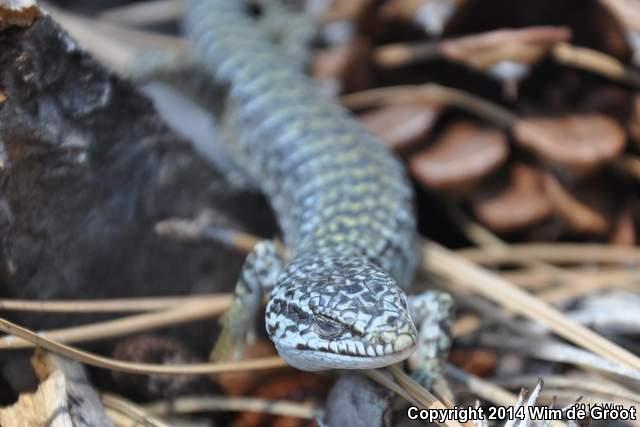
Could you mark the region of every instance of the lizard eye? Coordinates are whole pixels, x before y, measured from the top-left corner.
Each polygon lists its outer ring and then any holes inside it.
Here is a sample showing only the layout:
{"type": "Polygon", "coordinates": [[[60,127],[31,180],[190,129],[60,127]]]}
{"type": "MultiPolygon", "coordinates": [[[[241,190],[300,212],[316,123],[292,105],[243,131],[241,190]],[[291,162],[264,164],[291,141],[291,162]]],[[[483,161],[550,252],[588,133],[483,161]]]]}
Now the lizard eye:
{"type": "Polygon", "coordinates": [[[344,331],[344,327],[339,323],[325,316],[317,315],[313,327],[314,331],[322,338],[330,339],[340,335],[344,331]]]}

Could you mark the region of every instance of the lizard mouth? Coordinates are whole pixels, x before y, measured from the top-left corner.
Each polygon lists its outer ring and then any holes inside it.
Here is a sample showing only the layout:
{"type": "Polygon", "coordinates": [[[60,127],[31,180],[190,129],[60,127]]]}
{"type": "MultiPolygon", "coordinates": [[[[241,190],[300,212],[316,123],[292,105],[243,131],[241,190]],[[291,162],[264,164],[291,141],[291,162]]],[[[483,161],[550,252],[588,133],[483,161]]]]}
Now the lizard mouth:
{"type": "Polygon", "coordinates": [[[297,348],[284,346],[276,344],[277,351],[284,360],[290,365],[298,369],[308,371],[314,371],[330,369],[371,369],[383,367],[398,363],[406,359],[415,351],[416,347],[415,342],[411,342],[406,346],[401,348],[396,351],[386,352],[382,351],[374,356],[361,354],[345,354],[337,353],[327,349],[297,348]]]}

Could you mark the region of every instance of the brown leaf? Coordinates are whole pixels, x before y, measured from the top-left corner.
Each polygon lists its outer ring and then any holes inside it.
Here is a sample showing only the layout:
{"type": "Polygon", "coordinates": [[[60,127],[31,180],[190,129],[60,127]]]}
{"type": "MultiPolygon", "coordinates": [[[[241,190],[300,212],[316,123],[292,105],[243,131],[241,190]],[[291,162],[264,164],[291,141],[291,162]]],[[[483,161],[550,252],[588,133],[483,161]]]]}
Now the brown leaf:
{"type": "Polygon", "coordinates": [[[438,139],[435,143],[411,158],[410,163],[410,169],[413,175],[424,185],[431,188],[445,190],[453,189],[460,190],[468,188],[490,173],[497,169],[506,159],[508,152],[508,146],[505,135],[501,131],[483,128],[468,122],[458,122],[447,129],[438,139]]]}
{"type": "Polygon", "coordinates": [[[570,115],[560,118],[530,118],[518,120],[514,127],[515,138],[520,145],[536,153],[540,158],[553,164],[564,166],[574,173],[580,175],[594,170],[617,157],[624,150],[626,137],[622,128],[613,120],[603,115],[597,114],[570,115]]]}
{"type": "MultiPolygon", "coordinates": [[[[273,376],[273,372],[239,372],[235,373],[227,373],[218,375],[216,379],[217,383],[222,387],[226,395],[236,396],[245,394],[251,390],[255,389],[258,385],[263,383],[268,377],[273,376]]],[[[255,344],[246,347],[244,357],[248,358],[255,358],[272,356],[276,354],[275,348],[271,342],[263,340],[258,340],[255,344]]]]}
{"type": "Polygon", "coordinates": [[[512,167],[509,181],[506,187],[497,192],[481,195],[473,200],[472,205],[474,213],[480,221],[496,232],[505,232],[512,231],[538,223],[550,216],[552,212],[552,205],[543,188],[542,175],[536,168],[523,164],[516,164],[512,167]]]}
{"type": "MultiPolygon", "coordinates": [[[[329,381],[314,374],[297,371],[291,371],[284,374],[263,379],[260,383],[252,388],[252,395],[269,400],[285,400],[302,402],[312,400],[319,401],[329,390],[329,381]]],[[[289,417],[275,416],[262,413],[252,413],[246,412],[236,418],[231,427],[313,427],[317,425],[315,421],[289,417]]]]}
{"type": "Polygon", "coordinates": [[[399,153],[405,153],[426,138],[437,120],[440,111],[438,107],[432,107],[412,105],[391,105],[365,113],[360,116],[360,120],[364,125],[368,129],[375,134],[389,147],[399,153]]]}
{"type": "Polygon", "coordinates": [[[497,365],[497,356],[495,352],[487,350],[463,349],[465,350],[452,351],[449,357],[450,361],[465,371],[481,377],[486,377],[493,374],[497,365]]]}

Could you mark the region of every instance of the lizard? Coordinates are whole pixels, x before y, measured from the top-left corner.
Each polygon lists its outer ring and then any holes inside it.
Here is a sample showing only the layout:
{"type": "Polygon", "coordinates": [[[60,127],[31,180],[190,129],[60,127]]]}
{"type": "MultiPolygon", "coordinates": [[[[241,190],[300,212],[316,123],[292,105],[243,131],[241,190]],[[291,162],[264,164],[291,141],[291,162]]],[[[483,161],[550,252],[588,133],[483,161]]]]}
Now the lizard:
{"type": "Polygon", "coordinates": [[[333,100],[321,94],[311,78],[304,73],[299,64],[262,33],[242,0],[186,0],[184,24],[187,36],[201,65],[215,80],[228,86],[224,119],[225,129],[232,129],[231,148],[240,165],[266,196],[278,219],[287,256],[283,257],[272,240],[260,241],[246,258],[235,290],[234,301],[222,319],[223,328],[215,350],[218,355],[229,352],[229,346],[238,349],[255,335],[255,321],[264,294],[270,294],[265,313],[266,331],[280,355],[288,364],[302,370],[351,369],[379,368],[404,361],[411,356],[419,381],[430,383],[439,376],[450,344],[448,334],[452,305],[449,294],[432,291],[408,299],[403,290],[412,282],[419,258],[413,189],[403,166],[382,143],[333,100]]]}

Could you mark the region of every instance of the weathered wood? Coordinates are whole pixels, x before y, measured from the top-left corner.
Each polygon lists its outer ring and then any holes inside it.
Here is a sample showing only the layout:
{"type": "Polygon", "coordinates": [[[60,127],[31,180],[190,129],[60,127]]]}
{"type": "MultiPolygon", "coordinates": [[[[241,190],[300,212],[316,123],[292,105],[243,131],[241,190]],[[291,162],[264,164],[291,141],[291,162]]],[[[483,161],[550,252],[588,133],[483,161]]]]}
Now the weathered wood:
{"type": "Polygon", "coordinates": [[[0,30],[12,26],[30,26],[36,18],[42,13],[35,0],[0,0],[0,30]]]}
{"type": "Polygon", "coordinates": [[[4,408],[0,408],[0,424],[4,427],[40,427],[44,425],[51,427],[114,427],[104,410],[98,394],[91,386],[82,365],[49,353],[38,352],[32,360],[32,364],[41,383],[35,393],[23,393],[14,405],[4,408]]]}

